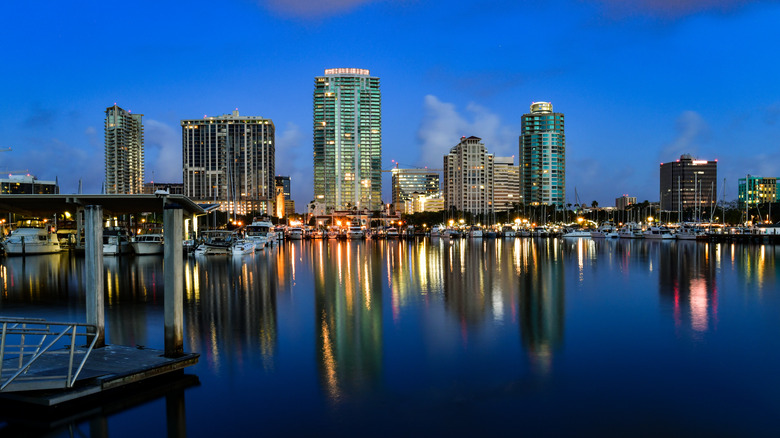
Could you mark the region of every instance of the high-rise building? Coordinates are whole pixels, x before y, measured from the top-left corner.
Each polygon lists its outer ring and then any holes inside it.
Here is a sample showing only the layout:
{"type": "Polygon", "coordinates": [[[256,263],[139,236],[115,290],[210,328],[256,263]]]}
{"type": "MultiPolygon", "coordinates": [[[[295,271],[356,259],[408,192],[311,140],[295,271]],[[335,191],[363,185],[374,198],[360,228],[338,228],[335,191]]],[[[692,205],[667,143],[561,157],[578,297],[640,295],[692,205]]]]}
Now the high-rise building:
{"type": "Polygon", "coordinates": [[[738,179],[738,188],[739,204],[740,208],[744,208],[746,204],[751,206],[760,204],[777,202],[777,177],[766,177],[747,175],[747,177],[738,179]]]}
{"type": "Polygon", "coordinates": [[[463,137],[459,143],[451,149],[449,154],[445,155],[443,159],[444,167],[443,173],[444,177],[443,189],[445,201],[445,207],[448,211],[453,209],[477,215],[486,215],[494,213],[493,206],[494,191],[493,187],[494,169],[494,155],[489,153],[480,138],[473,136],[468,138],[463,137]]]}
{"type": "Polygon", "coordinates": [[[690,208],[709,208],[715,205],[717,201],[717,161],[695,160],[690,154],[684,154],[677,161],[660,164],[660,208],[664,211],[670,211],[683,212],[690,208]]]}
{"type": "Polygon", "coordinates": [[[352,68],[325,69],[324,75],[315,78],[313,102],[313,134],[314,190],[315,201],[324,203],[327,211],[357,209],[379,210],[382,206],[381,193],[381,98],[379,78],[370,76],[369,70],[352,68]]]}
{"type": "Polygon", "coordinates": [[[560,113],[554,113],[552,104],[547,102],[534,102],[530,108],[530,113],[521,116],[521,135],[519,141],[520,184],[524,203],[528,205],[556,205],[562,207],[565,203],[565,148],[564,115],[560,113]]]}
{"type": "Polygon", "coordinates": [[[105,194],[143,194],[144,172],[144,133],[142,120],[143,114],[132,114],[114,104],[105,110],[105,194]]]}
{"type": "Polygon", "coordinates": [[[629,205],[633,205],[637,203],[637,198],[629,196],[625,194],[615,200],[615,206],[617,210],[625,210],[629,205]]]}
{"type": "Polygon", "coordinates": [[[514,164],[514,157],[494,157],[494,171],[493,186],[494,198],[493,205],[496,212],[512,211],[521,201],[519,171],[519,166],[514,164]]]}
{"type": "Polygon", "coordinates": [[[23,175],[10,175],[6,178],[0,178],[0,194],[59,194],[59,187],[57,181],[50,181],[38,180],[35,176],[28,174],[23,175]]]}
{"type": "Polygon", "coordinates": [[[391,170],[392,192],[392,201],[396,211],[407,211],[406,203],[412,203],[413,195],[417,194],[425,196],[429,196],[437,194],[440,190],[440,172],[423,168],[403,169],[397,167],[391,170]]]}
{"type": "Polygon", "coordinates": [[[290,176],[275,176],[275,184],[277,187],[280,186],[282,187],[282,191],[285,200],[291,199],[291,180],[290,176]]]}
{"type": "Polygon", "coordinates": [[[215,202],[220,204],[220,210],[242,215],[271,213],[275,194],[275,126],[269,118],[240,116],[237,110],[231,114],[200,119],[182,120],[183,170],[184,194],[197,202],[215,202]]]}

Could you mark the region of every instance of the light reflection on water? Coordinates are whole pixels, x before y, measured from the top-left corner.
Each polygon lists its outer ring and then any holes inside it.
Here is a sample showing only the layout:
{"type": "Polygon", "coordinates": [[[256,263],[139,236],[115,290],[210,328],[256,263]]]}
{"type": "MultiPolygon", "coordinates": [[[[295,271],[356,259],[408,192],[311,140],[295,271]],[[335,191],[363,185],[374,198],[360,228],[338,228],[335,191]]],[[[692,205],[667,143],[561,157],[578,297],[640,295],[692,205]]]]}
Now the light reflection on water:
{"type": "MultiPolygon", "coordinates": [[[[540,418],[561,414],[586,416],[588,412],[625,409],[618,400],[656,400],[686,376],[684,369],[706,367],[710,374],[720,373],[717,363],[746,367],[725,353],[742,345],[730,344],[760,327],[780,328],[776,318],[768,319],[764,306],[777,303],[777,248],[769,246],[591,239],[561,240],[517,239],[508,241],[435,239],[379,242],[299,241],[244,257],[188,258],[184,268],[185,350],[201,353],[200,364],[193,368],[204,384],[188,395],[190,434],[208,434],[203,412],[216,409],[226,432],[238,432],[248,417],[263,419],[272,434],[282,432],[290,410],[336,430],[375,421],[415,420],[431,427],[448,417],[454,399],[465,420],[489,411],[491,419],[505,419],[498,406],[541,409],[540,418]],[[645,376],[653,382],[641,390],[627,388],[621,377],[626,371],[610,364],[642,362],[652,368],[665,369],[664,354],[688,362],[677,377],[657,370],[645,376]],[[593,382],[598,382],[600,394],[575,413],[573,404],[593,382]],[[216,407],[208,401],[226,387],[234,387],[233,400],[216,407]],[[275,408],[250,414],[244,404],[251,401],[275,408]],[[560,408],[540,408],[539,401],[556,400],[560,408]],[[586,371],[607,358],[600,370],[586,371]],[[363,417],[352,426],[346,418],[363,417]],[[383,410],[402,401],[405,407],[383,410]],[[413,410],[429,413],[422,420],[413,410]]],[[[83,259],[63,254],[0,260],[0,314],[7,316],[42,316],[58,320],[84,320],[83,259]]],[[[162,348],[163,276],[160,256],[111,258],[105,261],[107,340],[112,343],[162,348]]],[[[459,435],[471,431],[457,420],[443,428],[459,435]]],[[[311,434],[319,431],[297,423],[292,432],[311,434]]],[[[780,365],[780,358],[773,355],[765,366],[780,365]]],[[[766,389],[780,390],[780,382],[770,381],[766,389]]],[[[553,431],[574,432],[559,424],[553,431]]],[[[540,421],[536,432],[548,430],[540,421]]],[[[736,416],[728,424],[741,425],[736,416]]]]}

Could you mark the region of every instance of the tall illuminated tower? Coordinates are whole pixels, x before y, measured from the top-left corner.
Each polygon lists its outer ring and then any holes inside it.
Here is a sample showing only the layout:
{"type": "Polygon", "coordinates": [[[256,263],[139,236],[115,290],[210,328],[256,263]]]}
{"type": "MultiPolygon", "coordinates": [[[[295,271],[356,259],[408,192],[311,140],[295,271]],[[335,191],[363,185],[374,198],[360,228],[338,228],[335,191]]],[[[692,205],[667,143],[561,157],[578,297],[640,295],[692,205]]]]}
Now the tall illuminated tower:
{"type": "Polygon", "coordinates": [[[521,135],[519,140],[520,174],[520,183],[523,201],[527,205],[552,205],[563,206],[565,202],[565,148],[564,117],[563,113],[554,113],[552,104],[547,102],[536,102],[531,105],[531,112],[522,116],[521,121],[521,135]]]}
{"type": "Polygon", "coordinates": [[[133,114],[115,105],[106,109],[105,128],[105,194],[142,194],[144,181],[144,138],[142,118],[144,114],[133,114]]]}
{"type": "Polygon", "coordinates": [[[379,78],[370,76],[369,70],[352,68],[326,69],[323,76],[316,77],[313,99],[313,134],[314,190],[315,201],[323,203],[327,211],[357,209],[379,210],[381,206],[381,100],[379,78]]]}

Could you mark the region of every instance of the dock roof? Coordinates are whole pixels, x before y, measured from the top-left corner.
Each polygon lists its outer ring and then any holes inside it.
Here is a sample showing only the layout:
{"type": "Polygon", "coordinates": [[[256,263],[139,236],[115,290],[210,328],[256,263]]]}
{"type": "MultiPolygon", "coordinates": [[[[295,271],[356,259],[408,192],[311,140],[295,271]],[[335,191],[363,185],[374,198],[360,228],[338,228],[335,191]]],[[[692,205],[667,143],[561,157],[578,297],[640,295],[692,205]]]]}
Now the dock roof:
{"type": "Polygon", "coordinates": [[[185,216],[200,215],[207,213],[211,208],[205,208],[183,195],[171,195],[137,194],[132,195],[118,194],[4,194],[0,196],[0,212],[7,212],[29,216],[46,215],[68,211],[73,211],[77,208],[92,205],[100,205],[106,214],[123,214],[163,212],[165,205],[178,205],[183,209],[185,216]]]}

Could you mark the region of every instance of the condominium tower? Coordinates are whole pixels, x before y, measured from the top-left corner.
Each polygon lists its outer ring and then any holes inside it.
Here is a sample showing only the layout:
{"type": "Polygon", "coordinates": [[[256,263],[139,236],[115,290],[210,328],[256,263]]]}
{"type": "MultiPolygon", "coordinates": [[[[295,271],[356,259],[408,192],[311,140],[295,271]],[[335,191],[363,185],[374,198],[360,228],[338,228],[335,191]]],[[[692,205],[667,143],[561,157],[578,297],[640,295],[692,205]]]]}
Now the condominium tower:
{"type": "Polygon", "coordinates": [[[493,203],[495,212],[511,211],[516,208],[521,201],[519,178],[519,166],[514,164],[514,157],[494,157],[494,173],[493,184],[494,198],[493,203]]]}
{"type": "Polygon", "coordinates": [[[493,207],[493,201],[494,155],[489,153],[480,138],[473,136],[468,138],[463,137],[458,145],[457,143],[443,159],[444,168],[443,172],[444,180],[442,188],[445,199],[445,210],[450,211],[455,210],[483,216],[494,212],[493,207]]]}
{"type": "Polygon", "coordinates": [[[405,169],[395,168],[391,171],[392,179],[392,197],[393,205],[396,211],[407,212],[409,208],[408,204],[413,202],[414,195],[433,196],[437,195],[440,190],[440,172],[422,168],[405,169]]]}
{"type": "Polygon", "coordinates": [[[315,201],[325,204],[326,211],[356,209],[380,210],[382,204],[381,195],[381,98],[379,78],[370,76],[369,70],[352,68],[325,69],[324,75],[315,78],[313,101],[313,135],[314,191],[315,201]]]}
{"type": "Polygon", "coordinates": [[[563,113],[554,113],[552,104],[547,102],[534,102],[530,108],[530,113],[523,115],[521,119],[521,135],[519,141],[520,185],[524,203],[528,205],[552,205],[563,206],[565,202],[565,148],[564,117],[563,113]]]}
{"type": "Polygon", "coordinates": [[[144,114],[132,114],[114,104],[105,110],[105,194],[143,194],[144,172],[144,138],[142,118],[144,114]]]}
{"type": "Polygon", "coordinates": [[[275,189],[275,126],[269,118],[241,116],[237,110],[231,114],[200,119],[182,120],[183,172],[184,194],[197,202],[220,203],[220,210],[242,215],[271,213],[275,189]]]}
{"type": "Polygon", "coordinates": [[[751,175],[747,175],[746,178],[742,178],[738,179],[738,196],[740,208],[744,208],[746,204],[752,206],[768,203],[777,203],[778,195],[777,177],[764,177],[751,175]]]}
{"type": "Polygon", "coordinates": [[[717,160],[696,160],[690,154],[685,154],[675,161],[660,164],[660,210],[682,212],[690,208],[712,208],[717,202],[717,160]]]}

